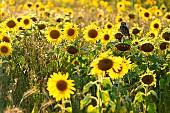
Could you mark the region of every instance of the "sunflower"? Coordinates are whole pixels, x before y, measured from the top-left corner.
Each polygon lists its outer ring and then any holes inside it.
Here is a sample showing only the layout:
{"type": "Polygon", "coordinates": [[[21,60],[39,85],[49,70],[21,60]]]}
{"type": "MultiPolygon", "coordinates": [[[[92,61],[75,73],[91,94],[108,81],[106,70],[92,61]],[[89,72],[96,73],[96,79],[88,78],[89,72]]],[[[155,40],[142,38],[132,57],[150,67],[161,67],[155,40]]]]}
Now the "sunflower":
{"type": "Polygon", "coordinates": [[[166,12],[167,10],[167,6],[166,8],[165,4],[162,4],[160,8],[161,11],[162,9],[162,12],[166,12]]]}
{"type": "Polygon", "coordinates": [[[121,16],[116,16],[115,20],[116,24],[118,24],[125,21],[123,17],[121,16]]]}
{"type": "Polygon", "coordinates": [[[147,41],[145,41],[141,44],[140,49],[141,51],[147,55],[154,51],[155,47],[154,46],[151,42],[147,41]]]}
{"type": "Polygon", "coordinates": [[[135,20],[136,18],[136,14],[132,13],[129,13],[127,16],[128,20],[135,20]]]}
{"type": "Polygon", "coordinates": [[[116,6],[117,6],[117,10],[120,12],[124,11],[125,10],[125,6],[124,2],[118,2],[116,6]]]}
{"type": "Polygon", "coordinates": [[[28,9],[32,9],[34,6],[35,5],[31,2],[27,2],[24,4],[24,8],[28,9]]]}
{"type": "Polygon", "coordinates": [[[163,15],[162,11],[160,9],[156,9],[158,10],[154,11],[154,15],[159,17],[163,15]]]}
{"type": "Polygon", "coordinates": [[[70,45],[66,47],[66,51],[71,54],[75,54],[79,51],[78,50],[74,45],[70,45]]]}
{"type": "Polygon", "coordinates": [[[33,22],[30,16],[25,16],[21,19],[21,23],[20,21],[22,27],[25,29],[27,29],[31,27],[33,22]]]}
{"type": "Polygon", "coordinates": [[[14,18],[8,18],[7,20],[3,22],[3,24],[6,29],[6,31],[16,31],[18,28],[18,23],[16,19],[14,18]]]}
{"type": "Polygon", "coordinates": [[[170,28],[167,27],[166,29],[165,27],[161,33],[160,38],[161,40],[170,41],[170,28]]]}
{"type": "Polygon", "coordinates": [[[1,42],[5,42],[11,44],[12,40],[11,39],[8,35],[7,33],[2,33],[1,32],[0,37],[1,42]]]}
{"type": "Polygon", "coordinates": [[[9,14],[8,13],[7,11],[1,10],[0,13],[0,17],[3,19],[7,18],[9,14]]]}
{"type": "Polygon", "coordinates": [[[54,44],[57,44],[61,42],[62,40],[62,33],[60,29],[58,28],[51,28],[47,31],[46,32],[46,37],[48,41],[54,44]]]}
{"type": "Polygon", "coordinates": [[[36,2],[34,5],[37,10],[41,10],[40,9],[42,6],[42,2],[36,2]]]}
{"type": "Polygon", "coordinates": [[[154,70],[152,71],[148,69],[150,68],[147,68],[146,72],[142,75],[140,77],[140,82],[141,82],[143,86],[155,86],[156,88],[156,77],[155,79],[156,75],[155,73],[154,75],[154,70]]]}
{"type": "Polygon", "coordinates": [[[1,42],[0,45],[0,55],[3,56],[9,56],[12,52],[12,48],[10,44],[5,42],[1,42]]]}
{"type": "Polygon", "coordinates": [[[128,51],[132,48],[131,47],[129,44],[125,43],[119,43],[115,45],[115,49],[123,52],[128,51]]]}
{"type": "Polygon", "coordinates": [[[168,22],[170,22],[170,12],[166,12],[164,16],[163,17],[164,20],[168,22]]]}
{"type": "Polygon", "coordinates": [[[90,72],[90,74],[100,76],[104,76],[106,71],[107,72],[111,78],[115,78],[113,77],[115,76],[110,74],[114,72],[111,71],[116,70],[118,70],[120,67],[119,63],[118,63],[120,59],[119,60],[115,59],[117,57],[113,57],[111,56],[112,52],[108,51],[105,52],[100,54],[99,57],[94,60],[90,65],[92,68],[90,72]]]}
{"type": "Polygon", "coordinates": [[[101,32],[98,26],[94,24],[90,24],[90,25],[85,27],[84,32],[83,30],[84,37],[87,41],[94,42],[98,41],[100,38],[100,32],[101,32]]]}
{"type": "Polygon", "coordinates": [[[147,37],[153,40],[156,40],[158,37],[158,31],[152,30],[150,30],[146,35],[147,37]]]}
{"type": "Polygon", "coordinates": [[[105,45],[109,42],[113,40],[114,40],[114,36],[112,31],[110,30],[104,29],[102,33],[101,34],[101,42],[104,46],[105,45]]]}
{"type": "Polygon", "coordinates": [[[154,31],[157,30],[155,31],[159,31],[161,29],[162,25],[159,19],[156,19],[152,21],[150,25],[150,29],[154,31]]]}
{"type": "Polygon", "coordinates": [[[146,9],[142,11],[142,18],[147,21],[152,18],[152,13],[148,10],[146,9]]]}
{"type": "Polygon", "coordinates": [[[70,94],[74,94],[74,92],[76,89],[74,87],[75,84],[74,83],[73,84],[74,80],[67,80],[69,75],[68,73],[62,75],[61,72],[57,72],[59,73],[53,73],[53,75],[49,75],[52,77],[48,79],[47,86],[47,90],[49,91],[49,95],[54,97],[56,100],[57,101],[61,101],[59,100],[63,99],[61,100],[68,99],[70,98],[70,94]]]}
{"type": "Polygon", "coordinates": [[[169,43],[164,41],[165,42],[161,42],[159,45],[159,49],[163,51],[164,50],[168,49],[170,46],[170,44],[169,43]]]}
{"type": "Polygon", "coordinates": [[[123,34],[120,32],[118,32],[114,34],[114,38],[118,40],[119,41],[121,41],[123,37],[123,34]]]}
{"type": "Polygon", "coordinates": [[[132,27],[130,30],[130,34],[132,34],[134,36],[140,36],[142,32],[142,29],[140,27],[136,26],[132,27]]]}
{"type": "Polygon", "coordinates": [[[108,22],[104,25],[104,29],[111,30],[113,30],[114,26],[110,21],[106,21],[108,22]]]}
{"type": "Polygon", "coordinates": [[[64,24],[64,32],[63,30],[64,38],[68,41],[70,41],[74,39],[78,36],[78,26],[76,24],[70,23],[68,23],[68,22],[64,24]]]}

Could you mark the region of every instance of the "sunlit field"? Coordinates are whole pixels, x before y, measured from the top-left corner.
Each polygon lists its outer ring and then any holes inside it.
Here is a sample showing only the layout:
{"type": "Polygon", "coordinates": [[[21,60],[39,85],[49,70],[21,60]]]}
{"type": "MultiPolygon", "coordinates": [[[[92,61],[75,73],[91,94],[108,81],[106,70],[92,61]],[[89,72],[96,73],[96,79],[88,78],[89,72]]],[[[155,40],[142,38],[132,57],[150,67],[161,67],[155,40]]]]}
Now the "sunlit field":
{"type": "Polygon", "coordinates": [[[170,113],[170,0],[36,0],[2,0],[0,3],[0,113],[170,113]]]}

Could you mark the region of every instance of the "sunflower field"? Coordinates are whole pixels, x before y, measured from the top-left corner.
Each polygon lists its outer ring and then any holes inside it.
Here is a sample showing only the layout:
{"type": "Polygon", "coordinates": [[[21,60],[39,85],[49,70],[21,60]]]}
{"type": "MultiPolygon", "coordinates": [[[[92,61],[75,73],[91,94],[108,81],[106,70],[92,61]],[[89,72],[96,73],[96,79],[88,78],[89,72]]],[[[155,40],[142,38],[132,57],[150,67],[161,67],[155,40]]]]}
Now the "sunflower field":
{"type": "Polygon", "coordinates": [[[1,0],[0,5],[0,113],[170,113],[170,0],[1,0]]]}

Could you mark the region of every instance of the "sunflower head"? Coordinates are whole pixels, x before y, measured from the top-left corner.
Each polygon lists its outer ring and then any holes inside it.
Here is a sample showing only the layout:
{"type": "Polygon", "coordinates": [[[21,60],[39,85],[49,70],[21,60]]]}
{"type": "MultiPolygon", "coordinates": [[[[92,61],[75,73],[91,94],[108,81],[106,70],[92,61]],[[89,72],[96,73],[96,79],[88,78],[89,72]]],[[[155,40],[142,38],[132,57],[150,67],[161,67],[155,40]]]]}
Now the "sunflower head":
{"type": "Polygon", "coordinates": [[[12,41],[10,37],[9,37],[7,33],[2,33],[1,32],[0,37],[1,42],[11,43],[12,41]]]}
{"type": "Polygon", "coordinates": [[[11,44],[5,42],[1,42],[0,45],[0,55],[3,56],[8,56],[12,53],[12,49],[11,44]]]}
{"type": "Polygon", "coordinates": [[[75,89],[76,90],[73,86],[75,85],[74,82],[73,84],[74,80],[67,80],[68,78],[68,73],[64,74],[60,74],[62,73],[60,72],[56,73],[52,73],[54,74],[50,76],[52,77],[48,79],[47,86],[47,90],[49,91],[49,95],[54,97],[57,100],[55,101],[60,101],[62,99],[68,99],[70,98],[70,94],[74,94],[75,89]]]}
{"type": "Polygon", "coordinates": [[[20,22],[22,27],[25,29],[27,29],[31,27],[33,23],[33,21],[30,16],[24,16],[21,21],[22,22],[20,22]]]}
{"type": "Polygon", "coordinates": [[[104,46],[105,45],[109,42],[113,40],[114,40],[114,36],[112,31],[109,30],[109,31],[106,29],[105,28],[101,34],[101,42],[104,46]]]}
{"type": "Polygon", "coordinates": [[[114,27],[112,23],[108,21],[104,26],[104,29],[111,30],[113,30],[113,26],[114,27]]]}
{"type": "Polygon", "coordinates": [[[152,18],[152,13],[148,10],[146,9],[142,11],[142,18],[147,21],[152,18]]]}
{"type": "Polygon", "coordinates": [[[145,42],[141,44],[140,49],[142,51],[147,54],[153,52],[155,47],[154,46],[152,43],[148,42],[145,42]]]}
{"type": "Polygon", "coordinates": [[[115,44],[115,49],[120,51],[123,52],[128,51],[132,48],[131,47],[129,44],[125,43],[120,43],[116,45],[115,44]]]}
{"type": "Polygon", "coordinates": [[[147,68],[147,70],[144,74],[140,76],[140,81],[143,85],[144,86],[155,86],[156,88],[156,77],[155,79],[156,75],[155,73],[154,75],[154,70],[152,71],[148,69],[150,68],[147,68]]]}
{"type": "Polygon", "coordinates": [[[151,22],[150,27],[151,30],[154,30],[159,31],[161,29],[162,25],[159,19],[155,19],[155,20],[151,22]]]}
{"type": "Polygon", "coordinates": [[[79,51],[78,50],[75,46],[71,45],[66,47],[66,51],[71,54],[75,54],[79,51]]]}
{"type": "Polygon", "coordinates": [[[170,47],[170,44],[167,42],[161,42],[159,46],[159,49],[163,51],[164,50],[165,50],[170,47]]]}
{"type": "Polygon", "coordinates": [[[18,26],[18,23],[16,19],[14,18],[8,18],[4,23],[4,25],[7,31],[16,31],[18,26]]]}
{"type": "Polygon", "coordinates": [[[164,16],[163,17],[164,20],[168,22],[170,22],[170,12],[166,12],[164,16]]]}
{"type": "Polygon", "coordinates": [[[116,40],[121,41],[123,37],[123,34],[119,32],[118,32],[114,35],[115,39],[118,39],[116,40]]]}

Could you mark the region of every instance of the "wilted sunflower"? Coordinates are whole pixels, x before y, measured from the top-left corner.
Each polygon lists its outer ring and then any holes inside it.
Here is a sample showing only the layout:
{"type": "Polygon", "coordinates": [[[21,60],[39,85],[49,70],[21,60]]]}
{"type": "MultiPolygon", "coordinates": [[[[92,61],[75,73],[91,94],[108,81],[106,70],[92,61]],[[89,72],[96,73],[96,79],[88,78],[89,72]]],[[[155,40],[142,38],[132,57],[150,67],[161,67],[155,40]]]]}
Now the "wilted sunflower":
{"type": "Polygon", "coordinates": [[[164,16],[163,17],[164,20],[168,22],[170,22],[170,12],[166,12],[164,16]]]}
{"type": "Polygon", "coordinates": [[[2,42],[10,43],[10,45],[12,41],[11,37],[9,37],[7,33],[1,33],[0,36],[1,43],[2,42]]]}
{"type": "Polygon", "coordinates": [[[104,26],[104,29],[111,30],[113,30],[114,26],[109,20],[104,26]]]}
{"type": "Polygon", "coordinates": [[[87,41],[94,42],[94,43],[100,39],[100,33],[101,35],[100,31],[101,32],[99,27],[98,26],[94,24],[90,24],[89,26],[86,26],[84,32],[83,30],[84,37],[87,41]]]}
{"type": "Polygon", "coordinates": [[[67,80],[69,75],[68,74],[68,73],[62,75],[61,72],[57,72],[59,73],[53,73],[53,75],[49,75],[52,77],[48,79],[47,86],[47,90],[49,91],[49,95],[54,97],[57,100],[55,101],[60,101],[62,98],[62,100],[66,99],[70,99],[70,94],[74,94],[74,92],[76,89],[74,87],[75,84],[74,83],[73,84],[74,80],[67,80]]]}
{"type": "Polygon", "coordinates": [[[114,70],[118,70],[120,67],[119,63],[116,63],[120,61],[114,59],[116,58],[111,56],[112,52],[108,51],[105,52],[100,54],[99,57],[94,60],[93,61],[90,65],[92,68],[90,72],[90,74],[100,76],[105,76],[106,71],[108,73],[110,77],[114,78],[113,76],[115,75],[111,75],[111,72],[114,70]]]}
{"type": "Polygon", "coordinates": [[[79,51],[78,50],[74,45],[70,45],[66,47],[66,51],[71,54],[75,54],[79,51]]]}
{"type": "Polygon", "coordinates": [[[155,48],[153,44],[151,43],[153,42],[145,41],[141,44],[140,49],[141,51],[147,55],[148,54],[152,53],[153,52],[155,48]]]}
{"type": "Polygon", "coordinates": [[[119,41],[121,41],[123,37],[123,34],[120,32],[118,32],[114,34],[114,38],[118,40],[119,41]]]}
{"type": "Polygon", "coordinates": [[[146,9],[142,11],[142,18],[147,21],[152,18],[152,13],[148,10],[146,9]]]}
{"type": "Polygon", "coordinates": [[[101,42],[104,46],[105,45],[109,42],[115,40],[114,37],[113,32],[110,30],[104,29],[102,33],[101,34],[101,42]]]}
{"type": "Polygon", "coordinates": [[[24,16],[23,18],[22,16],[21,23],[20,21],[22,28],[27,29],[31,27],[33,23],[33,22],[30,16],[24,16]]]}
{"type": "Polygon", "coordinates": [[[120,51],[123,52],[128,51],[132,48],[131,47],[129,44],[125,43],[119,43],[115,45],[115,49],[120,51]]]}
{"type": "Polygon", "coordinates": [[[64,29],[63,34],[65,39],[68,41],[74,40],[78,35],[78,26],[76,24],[70,23],[69,24],[68,22],[64,24],[64,29]]]}
{"type": "Polygon", "coordinates": [[[6,31],[16,31],[18,28],[18,23],[16,19],[14,18],[8,18],[7,20],[3,22],[3,25],[6,29],[6,31]]]}
{"type": "Polygon", "coordinates": [[[0,45],[0,55],[3,56],[8,56],[12,53],[12,49],[11,44],[5,42],[1,42],[0,45]]]}
{"type": "Polygon", "coordinates": [[[61,42],[62,40],[62,33],[60,29],[58,28],[51,28],[47,31],[46,32],[46,37],[48,41],[54,44],[57,44],[61,42]]]}
{"type": "Polygon", "coordinates": [[[155,79],[156,75],[155,73],[154,75],[154,70],[152,71],[148,69],[150,68],[147,68],[146,72],[142,75],[140,77],[140,82],[141,82],[143,86],[155,86],[156,88],[156,77],[155,79]]]}
{"type": "Polygon", "coordinates": [[[150,25],[150,29],[154,31],[157,30],[155,31],[159,31],[161,29],[162,25],[159,19],[156,19],[152,21],[150,25]]]}
{"type": "Polygon", "coordinates": [[[160,39],[168,41],[170,41],[170,29],[168,28],[164,28],[162,32],[161,31],[160,39]]]}
{"type": "Polygon", "coordinates": [[[136,14],[132,13],[129,13],[127,16],[128,20],[135,20],[136,18],[136,14]]]}

